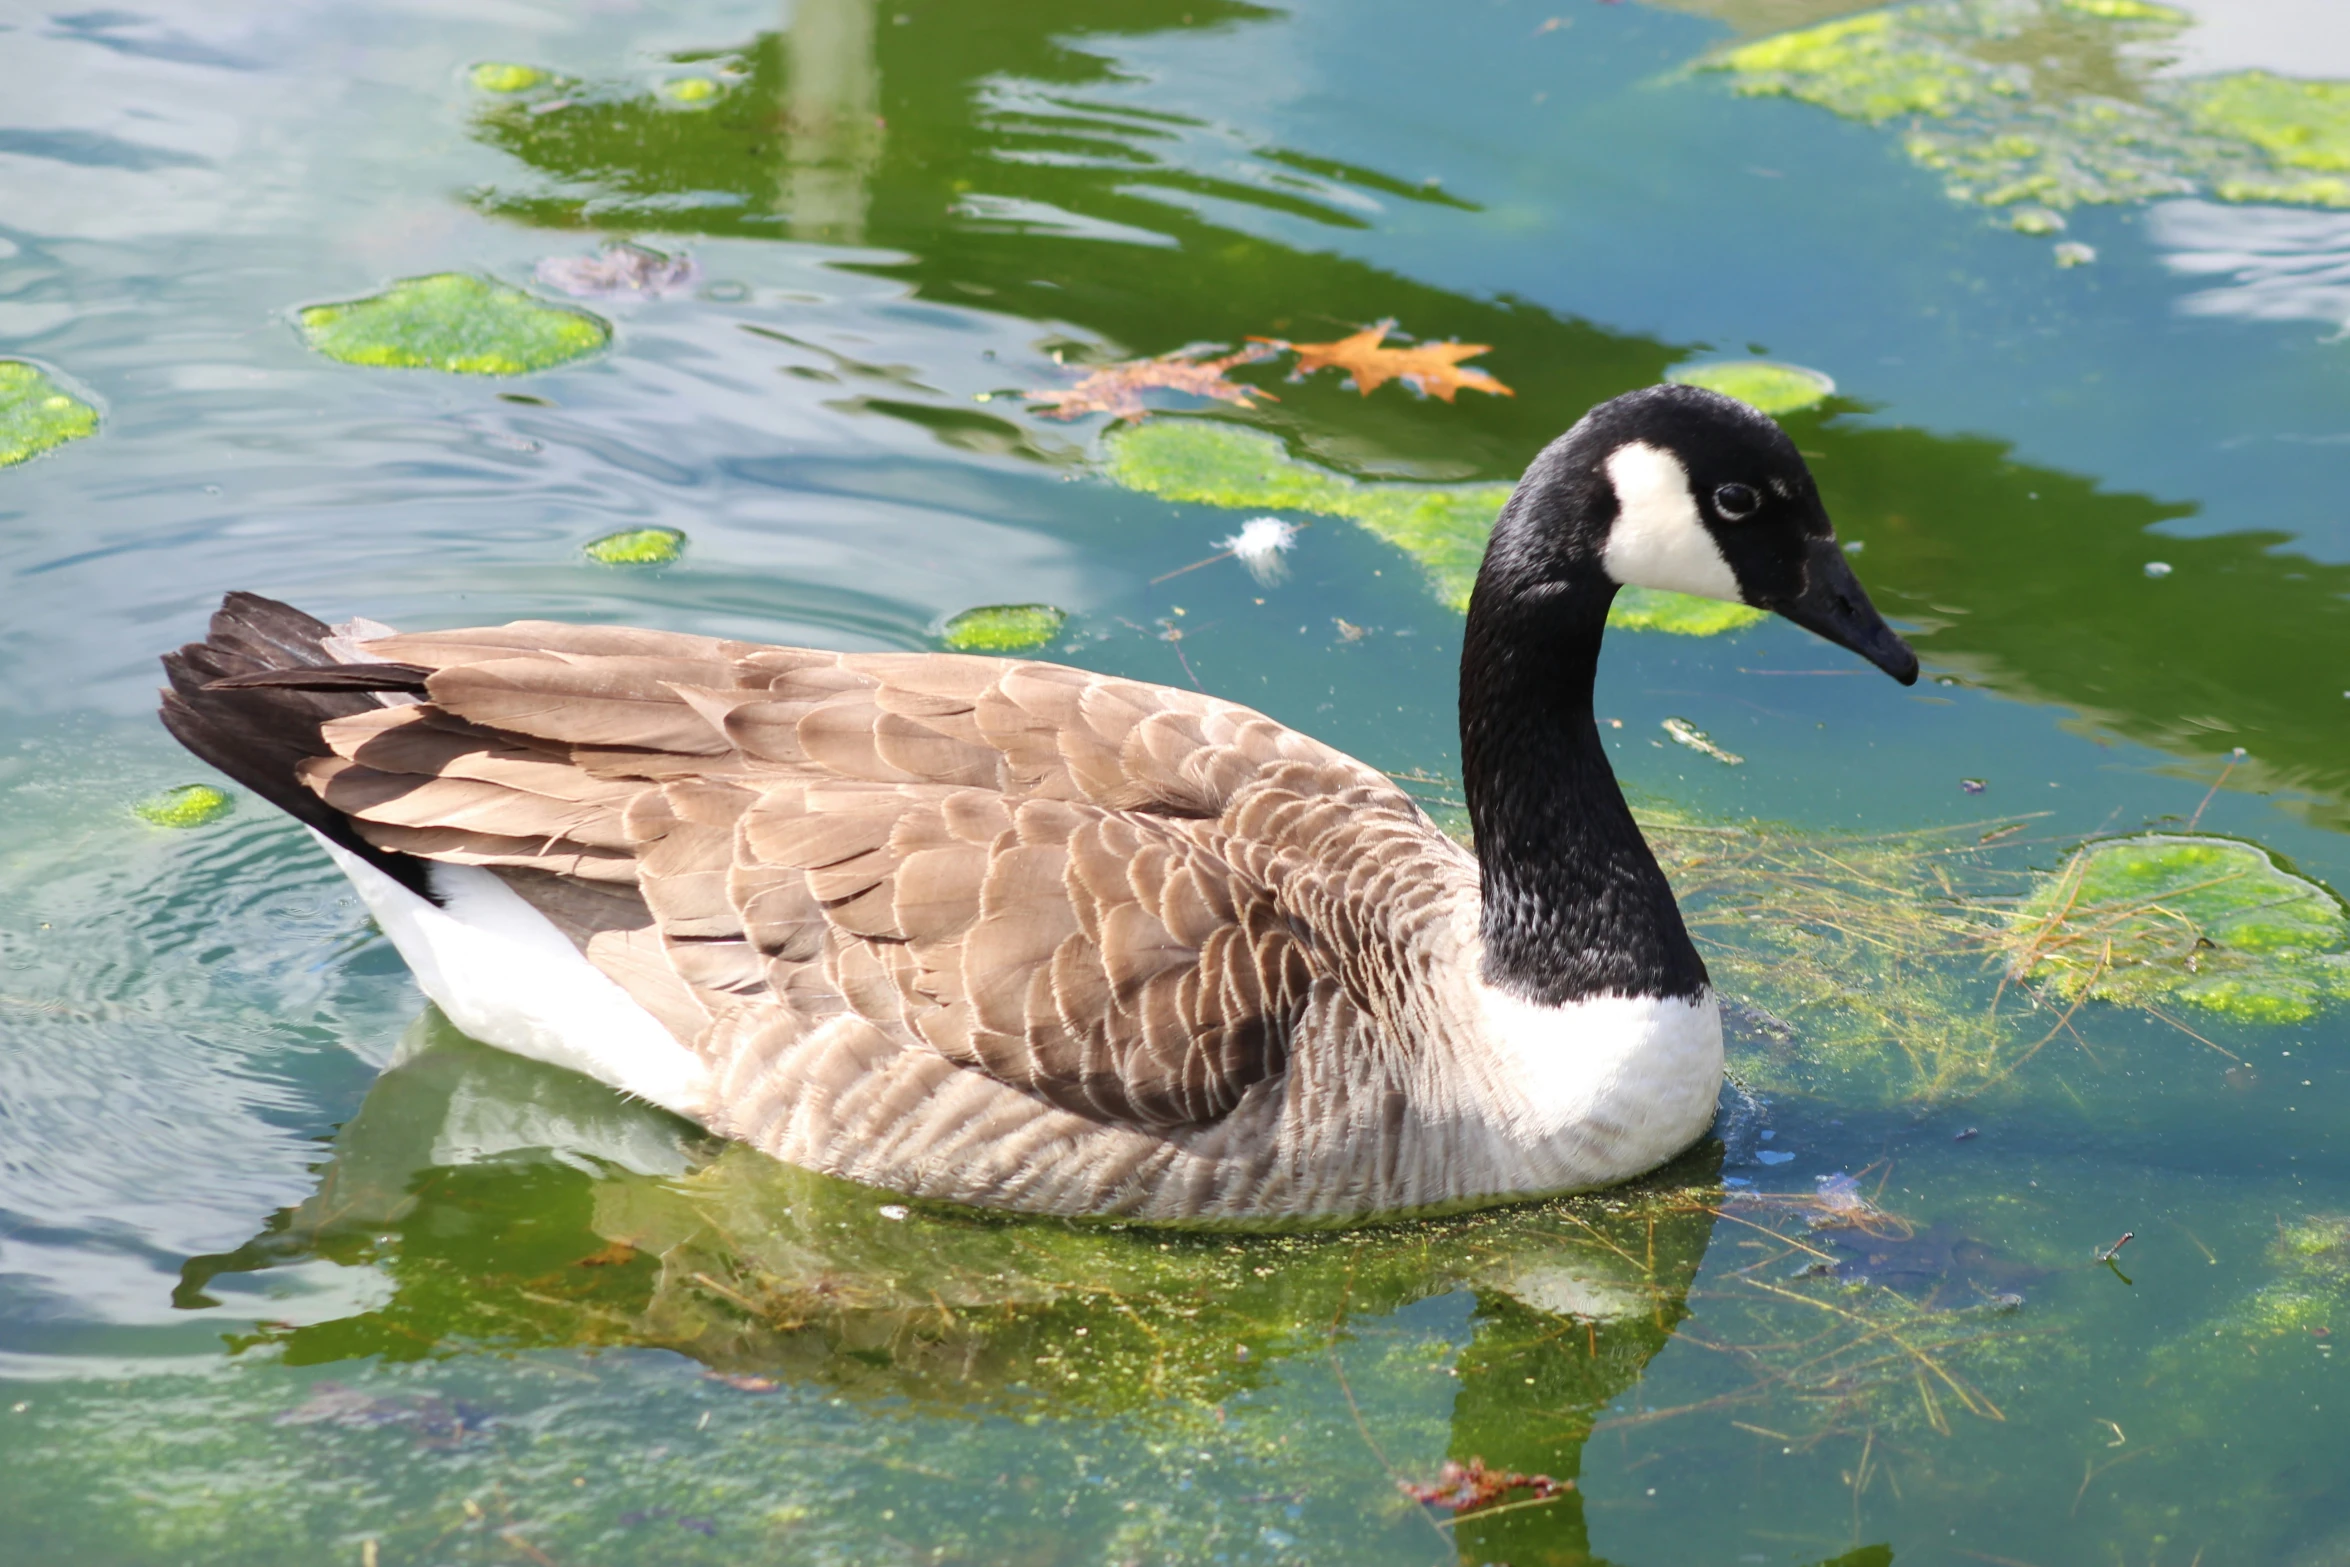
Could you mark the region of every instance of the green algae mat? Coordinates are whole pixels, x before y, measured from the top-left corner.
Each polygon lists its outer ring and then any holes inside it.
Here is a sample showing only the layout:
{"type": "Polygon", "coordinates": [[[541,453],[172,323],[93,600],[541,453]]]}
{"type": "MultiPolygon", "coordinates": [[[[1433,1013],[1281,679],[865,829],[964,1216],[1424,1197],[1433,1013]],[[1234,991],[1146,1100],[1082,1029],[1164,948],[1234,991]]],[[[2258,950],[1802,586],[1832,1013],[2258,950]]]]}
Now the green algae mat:
{"type": "Polygon", "coordinates": [[[221,789],[208,784],[188,784],[163,791],[137,802],[132,809],[142,819],[156,826],[174,828],[192,828],[206,825],[227,814],[233,807],[233,799],[221,789]]]}
{"type": "Polygon", "coordinates": [[[94,434],[99,424],[97,411],[56,384],[40,367],[24,361],[0,359],[0,467],[22,462],[56,446],[94,434]]]}
{"type": "Polygon", "coordinates": [[[164,0],[128,13],[69,8],[0,47],[0,95],[76,108],[0,141],[0,1342],[0,1567],[655,1567],[1174,1564],[1178,1566],[2311,1567],[2350,1560],[2350,1493],[2337,1476],[2350,1313],[2350,514],[2341,504],[2350,356],[2350,30],[2290,0],[1648,0],[1556,7],[1058,0],[569,8],[557,28],[512,9],[358,0],[287,25],[257,0],[164,0]],[[448,1026],[307,832],[196,763],[154,724],[155,664],[237,587],[279,596],[354,634],[550,618],[834,649],[1040,657],[1241,702],[1383,768],[1464,835],[1455,714],[1462,613],[1491,524],[1529,460],[1601,398],[1670,379],[1766,410],[1804,453],[1856,574],[1924,662],[1912,689],[1749,607],[1632,589],[1617,595],[1591,712],[1721,1000],[1728,1068],[1712,1129],[1686,1154],[1624,1189],[1332,1232],[1200,1233],[1013,1220],[813,1178],[448,1026]]]}
{"type": "Polygon", "coordinates": [[[2046,976],[2061,994],[2150,1004],[2170,998],[2260,1021],[2301,1022],[2350,985],[2350,918],[2331,891],[2288,873],[2257,845],[2165,834],[2148,834],[2089,845],[2018,907],[2014,927],[2022,946],[2013,966],[2024,976],[2046,976]]]}
{"type": "Polygon", "coordinates": [[[980,606],[957,614],[945,622],[940,639],[948,648],[961,652],[998,653],[1040,648],[1059,634],[1068,617],[1066,612],[1048,604],[980,606]]]}
{"type": "Polygon", "coordinates": [[[521,291],[470,274],[447,273],[398,281],[381,293],[348,302],[309,306],[297,314],[306,343],[324,356],[354,365],[388,368],[428,368],[473,375],[514,376],[548,368],[600,350],[610,339],[610,327],[589,312],[543,304],[521,291]]]}
{"type": "Polygon", "coordinates": [[[2258,69],[2184,78],[2165,73],[2166,46],[2193,24],[2190,12],[2170,6],[2121,0],[1927,0],[1870,12],[1748,43],[1713,58],[1707,68],[1728,72],[1741,94],[1798,98],[1852,119],[1901,128],[1900,146],[1912,159],[1943,176],[1950,196],[2008,212],[2019,231],[2043,234],[2063,225],[2057,214],[2078,204],[2125,203],[2206,190],[2223,200],[2350,207],[2350,82],[2305,80],[2258,69]]]}
{"type": "Polygon", "coordinates": [[[583,552],[592,560],[609,565],[658,565],[671,563],[682,557],[687,539],[681,530],[663,527],[626,530],[599,538],[583,546],[583,552]]]}
{"type": "Polygon", "coordinates": [[[1667,375],[1667,380],[1706,388],[1743,401],[1774,417],[1812,407],[1835,393],[1835,381],[1824,373],[1799,366],[1750,360],[1709,362],[1677,367],[1667,375]]]}

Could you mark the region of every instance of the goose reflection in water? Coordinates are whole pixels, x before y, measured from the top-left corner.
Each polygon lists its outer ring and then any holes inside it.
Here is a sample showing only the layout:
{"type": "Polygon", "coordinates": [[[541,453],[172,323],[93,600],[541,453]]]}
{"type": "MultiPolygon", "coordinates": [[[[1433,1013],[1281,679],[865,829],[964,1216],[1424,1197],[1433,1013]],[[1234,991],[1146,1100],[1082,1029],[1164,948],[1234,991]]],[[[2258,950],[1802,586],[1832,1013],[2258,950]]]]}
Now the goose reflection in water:
{"type": "MultiPolygon", "coordinates": [[[[1009,1415],[1028,1420],[1182,1426],[1289,1379],[1347,1378],[1348,1348],[1415,1304],[1454,1295],[1467,1310],[1449,1350],[1420,1369],[1450,1402],[1448,1459],[1572,1483],[1592,1424],[1633,1387],[1679,1325],[1714,1223],[1720,1144],[1709,1141],[1646,1183],[1603,1195],[1350,1232],[1243,1234],[1029,1220],[912,1202],[787,1167],[578,1077],[478,1045],[429,1015],[336,1139],[313,1194],[235,1251],[188,1261],[176,1301],[190,1309],[273,1289],[270,1274],[320,1262],[378,1270],[389,1284],[366,1308],[307,1322],[262,1322],[236,1347],[272,1349],[287,1365],[418,1360],[471,1351],[608,1347],[666,1348],[749,1395],[799,1385],[886,1417],[1009,1415]]],[[[1590,1562],[1583,1499],[1570,1483],[1549,1491],[1519,1486],[1460,1516],[1430,1505],[1424,1519],[1467,1562],[1590,1562]]],[[[1357,1353],[1359,1431],[1338,1436],[1365,1506],[1409,1509],[1389,1487],[1440,1478],[1426,1442],[1394,1428],[1384,1370],[1357,1353]]],[[[317,1419],[343,1419],[360,1398],[336,1383],[312,1399],[317,1419]]],[[[376,1425],[422,1422],[428,1414],[387,1405],[376,1425]]],[[[476,1411],[448,1438],[461,1441],[485,1423],[476,1411]]]]}

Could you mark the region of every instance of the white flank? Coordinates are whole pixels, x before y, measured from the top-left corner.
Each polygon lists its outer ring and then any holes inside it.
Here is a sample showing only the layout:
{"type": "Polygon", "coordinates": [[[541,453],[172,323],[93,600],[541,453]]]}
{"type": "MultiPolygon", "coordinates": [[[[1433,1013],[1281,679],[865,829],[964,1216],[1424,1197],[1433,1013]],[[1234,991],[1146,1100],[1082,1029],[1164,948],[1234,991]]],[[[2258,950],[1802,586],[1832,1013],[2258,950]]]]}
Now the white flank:
{"type": "Polygon", "coordinates": [[[1736,578],[1700,515],[1685,466],[1671,453],[1644,442],[1631,442],[1611,453],[1604,466],[1619,504],[1603,555],[1603,567],[1618,585],[1648,587],[1743,603],[1736,578]]]}
{"type": "Polygon", "coordinates": [[[1247,520],[1239,533],[1218,541],[1219,546],[1241,561],[1260,584],[1271,584],[1286,575],[1287,567],[1282,556],[1293,547],[1301,526],[1275,517],[1264,516],[1247,520]]]}
{"type": "Polygon", "coordinates": [[[1558,1006],[1540,1005],[1478,983],[1476,990],[1504,1133],[1530,1148],[1566,1137],[1584,1143],[1627,1176],[1660,1164],[1693,1142],[1712,1121],[1722,1078],[1723,1048],[1718,1004],[1710,991],[1696,999],[1602,996],[1558,1006]]]}
{"type": "Polygon", "coordinates": [[[434,863],[428,873],[444,904],[438,907],[321,835],[319,841],[350,880],[429,998],[467,1035],[503,1050],[584,1073],[616,1088],[690,1117],[709,1108],[713,1089],[706,1065],[611,979],[593,967],[567,937],[487,868],[434,863]]]}

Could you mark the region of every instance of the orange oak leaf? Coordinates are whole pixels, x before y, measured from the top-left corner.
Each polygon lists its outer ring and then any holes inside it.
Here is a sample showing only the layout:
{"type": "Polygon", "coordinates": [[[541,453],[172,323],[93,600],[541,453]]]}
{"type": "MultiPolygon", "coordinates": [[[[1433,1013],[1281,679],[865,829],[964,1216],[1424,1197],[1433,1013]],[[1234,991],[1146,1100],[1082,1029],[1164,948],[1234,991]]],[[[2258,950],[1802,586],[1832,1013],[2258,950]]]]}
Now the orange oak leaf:
{"type": "Polygon", "coordinates": [[[1115,420],[1140,422],[1151,412],[1140,399],[1147,390],[1169,390],[1226,401],[1243,408],[1253,408],[1255,398],[1278,401],[1272,394],[1225,379],[1226,370],[1274,357],[1279,347],[1255,339],[1235,352],[1211,359],[1193,359],[1181,351],[1157,357],[1114,364],[1092,370],[1075,387],[1064,390],[1030,390],[1023,395],[1046,406],[1034,410],[1044,417],[1070,420],[1092,412],[1109,413],[1115,420]]]}
{"type": "Polygon", "coordinates": [[[1451,403],[1462,388],[1514,397],[1514,392],[1483,369],[1462,367],[1458,362],[1490,351],[1490,345],[1439,342],[1400,347],[1381,346],[1397,322],[1391,317],[1335,342],[1310,344],[1252,337],[1249,341],[1296,352],[1298,359],[1289,379],[1296,380],[1325,367],[1348,371],[1358,392],[1366,395],[1390,379],[1399,379],[1416,391],[1451,403]]]}

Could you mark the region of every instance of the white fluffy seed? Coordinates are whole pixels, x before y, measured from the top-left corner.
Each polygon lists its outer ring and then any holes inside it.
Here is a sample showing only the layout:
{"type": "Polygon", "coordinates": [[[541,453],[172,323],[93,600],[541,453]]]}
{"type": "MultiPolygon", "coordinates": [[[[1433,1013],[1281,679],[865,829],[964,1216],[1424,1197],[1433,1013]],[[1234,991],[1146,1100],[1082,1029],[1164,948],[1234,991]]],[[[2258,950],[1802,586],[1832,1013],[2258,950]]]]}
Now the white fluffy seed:
{"type": "Polygon", "coordinates": [[[1286,575],[1286,564],[1281,557],[1294,546],[1300,525],[1275,517],[1263,516],[1247,520],[1239,533],[1218,541],[1219,546],[1241,561],[1260,584],[1271,584],[1286,575]]]}

